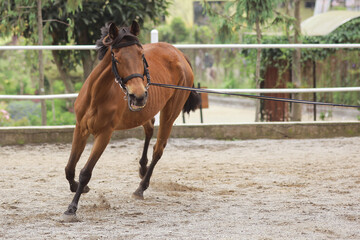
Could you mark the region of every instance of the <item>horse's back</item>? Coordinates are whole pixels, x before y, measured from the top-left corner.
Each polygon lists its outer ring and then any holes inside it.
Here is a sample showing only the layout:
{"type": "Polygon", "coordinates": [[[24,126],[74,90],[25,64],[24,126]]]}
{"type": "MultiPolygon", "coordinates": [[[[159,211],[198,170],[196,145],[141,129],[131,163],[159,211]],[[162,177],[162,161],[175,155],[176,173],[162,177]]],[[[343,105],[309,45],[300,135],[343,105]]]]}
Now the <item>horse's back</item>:
{"type": "Polygon", "coordinates": [[[144,47],[145,55],[149,62],[149,66],[151,75],[166,74],[166,70],[171,76],[166,79],[166,83],[178,85],[179,84],[186,86],[192,86],[193,82],[193,74],[190,63],[183,53],[171,44],[163,42],[147,44],[144,47]],[[183,83],[176,81],[179,77],[188,80],[183,83]],[[157,69],[161,67],[163,69],[157,69]]]}

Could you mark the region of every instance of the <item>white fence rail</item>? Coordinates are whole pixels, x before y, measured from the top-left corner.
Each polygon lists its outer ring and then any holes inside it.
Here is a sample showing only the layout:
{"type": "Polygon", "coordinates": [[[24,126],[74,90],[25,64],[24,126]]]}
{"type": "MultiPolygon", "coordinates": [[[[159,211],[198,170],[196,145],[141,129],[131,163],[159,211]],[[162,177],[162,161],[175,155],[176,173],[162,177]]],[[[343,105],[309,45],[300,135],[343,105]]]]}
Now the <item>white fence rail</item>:
{"type": "MultiPolygon", "coordinates": [[[[294,49],[299,48],[303,49],[306,48],[330,48],[343,49],[360,48],[360,44],[174,44],[174,46],[180,49],[214,49],[227,48],[250,49],[255,49],[259,48],[263,49],[276,48],[290,48],[294,49]]],[[[229,93],[251,93],[255,94],[268,93],[305,93],[328,92],[343,92],[360,91],[360,87],[336,87],[334,88],[308,88],[286,89],[208,89],[212,91],[219,91],[229,93]]],[[[13,50],[96,50],[96,45],[78,45],[72,46],[50,45],[46,45],[42,46],[0,46],[0,51],[13,50]]],[[[72,94],[39,95],[0,95],[0,99],[27,100],[58,99],[76,98],[78,94],[74,93],[72,94]]],[[[152,37],[152,42],[157,42],[155,34],[152,37]]]]}
{"type": "MultiPolygon", "coordinates": [[[[360,48],[360,44],[174,44],[175,47],[181,49],[221,49],[226,48],[249,49],[266,49],[277,48],[294,49],[301,48],[299,49],[312,48],[310,49],[317,48],[334,48],[343,49],[360,48]]],[[[9,50],[95,50],[97,46],[93,45],[45,45],[41,46],[37,45],[31,46],[0,46],[0,51],[9,50]]]]}
{"type": "Polygon", "coordinates": [[[360,48],[360,44],[174,44],[174,46],[180,49],[212,49],[227,48],[254,49],[258,49],[258,48],[262,49],[281,48],[291,49],[318,48],[342,48],[346,49],[353,48],[360,48]]]}
{"type": "MultiPolygon", "coordinates": [[[[252,93],[254,94],[269,93],[309,93],[328,92],[326,93],[335,92],[351,92],[360,91],[360,87],[340,87],[336,88],[308,88],[286,89],[206,89],[214,92],[229,93],[237,93],[248,94],[252,93]]],[[[77,98],[78,94],[73,92],[72,94],[65,94],[43,95],[0,95],[0,99],[17,100],[41,100],[62,99],[66,99],[77,98]]]]}

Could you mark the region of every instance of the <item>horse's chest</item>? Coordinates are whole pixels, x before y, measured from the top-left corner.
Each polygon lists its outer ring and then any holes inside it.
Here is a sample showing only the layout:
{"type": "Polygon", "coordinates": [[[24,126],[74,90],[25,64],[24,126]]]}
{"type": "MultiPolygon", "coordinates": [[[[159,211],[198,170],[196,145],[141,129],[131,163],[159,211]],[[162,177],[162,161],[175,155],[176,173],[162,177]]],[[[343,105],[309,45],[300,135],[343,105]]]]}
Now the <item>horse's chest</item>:
{"type": "Polygon", "coordinates": [[[98,107],[94,109],[89,108],[82,121],[83,122],[85,126],[84,127],[92,134],[96,134],[98,131],[108,127],[114,127],[114,121],[115,111],[105,107],[98,106],[98,107]]]}

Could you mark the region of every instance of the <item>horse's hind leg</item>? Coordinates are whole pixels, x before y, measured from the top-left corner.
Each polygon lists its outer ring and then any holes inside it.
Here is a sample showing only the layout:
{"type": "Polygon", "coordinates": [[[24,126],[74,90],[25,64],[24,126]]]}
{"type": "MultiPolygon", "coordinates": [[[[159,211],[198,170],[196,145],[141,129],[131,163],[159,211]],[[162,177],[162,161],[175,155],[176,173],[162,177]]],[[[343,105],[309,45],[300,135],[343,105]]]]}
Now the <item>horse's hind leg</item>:
{"type": "Polygon", "coordinates": [[[139,171],[140,178],[142,179],[145,175],[147,171],[147,165],[148,161],[147,154],[150,141],[153,135],[155,118],[153,118],[143,125],[144,130],[145,134],[145,141],[143,150],[141,158],[139,162],[140,166],[139,171]]]}
{"type": "MultiPolygon", "coordinates": [[[[86,145],[87,137],[88,139],[89,134],[82,136],[79,127],[76,127],[74,131],[73,138],[72,147],[69,159],[67,164],[65,168],[65,172],[66,178],[68,181],[70,185],[70,190],[75,193],[78,187],[78,182],[74,180],[75,174],[75,168],[86,145]]],[[[88,192],[90,190],[87,186],[84,190],[84,192],[88,192]]]]}
{"type": "Polygon", "coordinates": [[[159,129],[159,133],[157,137],[157,141],[155,145],[154,144],[154,149],[151,163],[147,169],[146,173],[142,179],[139,186],[135,192],[133,194],[134,197],[138,199],[143,199],[143,192],[148,188],[151,176],[153,172],[154,168],[158,161],[161,157],[163,153],[163,151],[166,145],[168,137],[169,137],[171,129],[171,126],[169,126],[169,130],[162,130],[162,128],[159,129]]]}
{"type": "Polygon", "coordinates": [[[161,157],[164,149],[167,143],[167,139],[169,138],[171,131],[174,120],[175,121],[181,110],[181,107],[174,110],[174,106],[173,102],[180,103],[175,106],[184,106],[181,103],[186,101],[184,99],[180,100],[174,98],[173,101],[169,102],[161,112],[160,117],[160,123],[159,130],[157,136],[157,141],[155,145],[154,144],[154,149],[153,153],[152,160],[147,170],[145,175],[142,179],[138,188],[133,194],[134,197],[138,199],[143,199],[143,192],[148,188],[151,176],[155,167],[155,166],[161,157]]]}

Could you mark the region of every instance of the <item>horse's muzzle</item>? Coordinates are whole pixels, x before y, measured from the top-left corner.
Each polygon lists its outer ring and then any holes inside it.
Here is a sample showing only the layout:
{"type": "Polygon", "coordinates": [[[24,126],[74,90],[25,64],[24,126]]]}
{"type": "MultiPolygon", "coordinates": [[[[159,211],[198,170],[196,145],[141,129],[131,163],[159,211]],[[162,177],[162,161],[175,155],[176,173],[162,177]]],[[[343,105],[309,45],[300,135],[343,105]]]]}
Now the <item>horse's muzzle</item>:
{"type": "Polygon", "coordinates": [[[139,111],[145,107],[147,101],[148,93],[146,90],[143,95],[139,96],[134,94],[128,94],[128,98],[127,96],[128,102],[128,106],[131,111],[139,111]]]}

